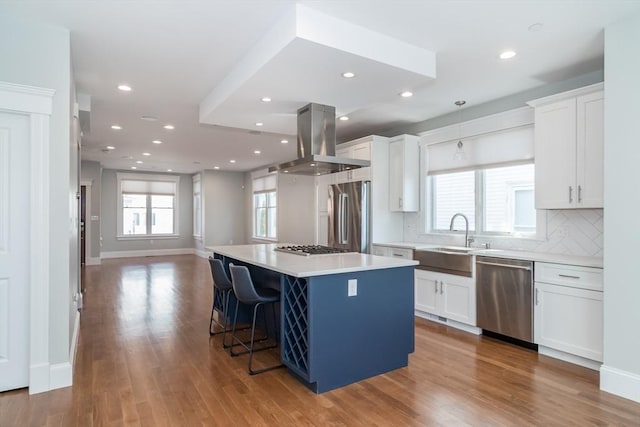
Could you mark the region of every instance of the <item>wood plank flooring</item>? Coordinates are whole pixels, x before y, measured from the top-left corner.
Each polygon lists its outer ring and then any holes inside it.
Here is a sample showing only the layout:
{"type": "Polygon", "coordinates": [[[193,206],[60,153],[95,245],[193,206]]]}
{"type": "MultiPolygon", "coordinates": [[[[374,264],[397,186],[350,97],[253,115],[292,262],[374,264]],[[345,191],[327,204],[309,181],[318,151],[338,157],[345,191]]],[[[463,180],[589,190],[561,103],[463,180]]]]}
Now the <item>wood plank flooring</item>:
{"type": "Polygon", "coordinates": [[[432,426],[617,425],[640,426],[640,404],[599,391],[598,373],[485,337],[478,337],[420,319],[416,320],[416,348],[408,367],[320,395],[310,392],[283,369],[252,376],[246,373],[246,357],[231,358],[221,347],[221,336],[210,338],[207,331],[211,304],[211,275],[206,260],[191,255],[105,260],[102,265],[85,267],[83,273],[86,289],[73,387],[30,396],[26,389],[0,393],[0,426],[229,426],[240,425],[263,426],[432,426]]]}

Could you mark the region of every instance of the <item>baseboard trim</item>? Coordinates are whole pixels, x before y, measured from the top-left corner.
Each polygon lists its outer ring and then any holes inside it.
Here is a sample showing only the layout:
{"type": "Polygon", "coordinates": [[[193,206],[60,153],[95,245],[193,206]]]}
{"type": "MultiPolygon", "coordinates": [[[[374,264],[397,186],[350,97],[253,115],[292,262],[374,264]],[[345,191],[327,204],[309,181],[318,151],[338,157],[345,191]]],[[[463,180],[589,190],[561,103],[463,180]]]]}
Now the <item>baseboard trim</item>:
{"type": "Polygon", "coordinates": [[[144,250],[123,251],[103,252],[101,254],[102,259],[122,258],[137,257],[159,256],[176,255],[181,255],[194,254],[194,248],[179,248],[175,249],[166,249],[144,250]]]}
{"type": "Polygon", "coordinates": [[[482,335],[482,329],[456,321],[439,316],[429,313],[423,312],[419,310],[414,310],[414,315],[423,319],[431,321],[455,328],[475,335],[482,335]]]}
{"type": "Polygon", "coordinates": [[[540,345],[538,347],[538,353],[546,356],[558,359],[574,364],[587,368],[598,371],[601,367],[601,362],[596,361],[571,354],[540,345]]]}
{"type": "Polygon", "coordinates": [[[97,257],[86,257],[85,260],[85,265],[100,265],[101,263],[101,258],[97,257]]]}
{"type": "Polygon", "coordinates": [[[29,375],[29,394],[35,394],[45,392],[49,390],[50,378],[50,367],[48,363],[41,363],[43,364],[32,365],[30,366],[29,375]]]}
{"type": "Polygon", "coordinates": [[[65,362],[61,363],[50,365],[50,379],[49,390],[52,390],[60,388],[68,387],[72,385],[72,374],[73,368],[71,362],[65,362]]]}
{"type": "Polygon", "coordinates": [[[72,371],[75,366],[75,357],[76,357],[79,338],[80,320],[80,311],[76,311],[75,321],[74,324],[74,328],[71,345],[70,349],[69,360],[72,366],[72,371]]]}
{"type": "Polygon", "coordinates": [[[210,254],[209,252],[201,251],[203,250],[194,249],[194,254],[202,258],[208,259],[208,258],[210,254]]]}
{"type": "Polygon", "coordinates": [[[636,402],[640,402],[640,375],[608,366],[602,365],[600,369],[600,389],[606,392],[611,393],[636,402]]]}

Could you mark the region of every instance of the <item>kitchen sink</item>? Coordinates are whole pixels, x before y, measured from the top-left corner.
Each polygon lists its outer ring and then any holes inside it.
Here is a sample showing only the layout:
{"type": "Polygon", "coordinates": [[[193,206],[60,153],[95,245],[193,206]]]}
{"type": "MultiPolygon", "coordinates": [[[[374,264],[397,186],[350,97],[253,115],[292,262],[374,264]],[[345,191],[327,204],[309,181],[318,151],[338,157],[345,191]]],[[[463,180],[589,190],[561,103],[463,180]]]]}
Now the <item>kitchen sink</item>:
{"type": "Polygon", "coordinates": [[[473,257],[471,253],[478,250],[478,248],[459,248],[435,247],[437,248],[420,249],[414,251],[414,260],[418,260],[419,264],[416,268],[421,269],[463,276],[472,277],[473,257]]]}

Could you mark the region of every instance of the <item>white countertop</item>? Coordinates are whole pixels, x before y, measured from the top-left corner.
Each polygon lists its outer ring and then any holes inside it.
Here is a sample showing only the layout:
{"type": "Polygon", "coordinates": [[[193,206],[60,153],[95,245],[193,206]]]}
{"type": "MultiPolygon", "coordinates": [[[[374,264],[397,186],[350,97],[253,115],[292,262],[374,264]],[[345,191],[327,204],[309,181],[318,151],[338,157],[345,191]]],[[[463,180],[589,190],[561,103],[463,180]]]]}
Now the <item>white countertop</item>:
{"type": "Polygon", "coordinates": [[[212,252],[295,277],[307,277],[352,272],[412,266],[417,265],[418,261],[377,256],[359,253],[327,254],[320,255],[304,256],[275,251],[276,244],[256,244],[252,245],[238,245],[206,247],[207,252],[212,252]]]}
{"type": "MultiPolygon", "coordinates": [[[[603,259],[598,257],[579,256],[547,253],[513,250],[473,248],[472,255],[487,256],[491,256],[501,258],[506,258],[526,260],[538,262],[543,262],[601,268],[603,267],[603,259]]],[[[413,249],[416,250],[438,247],[449,247],[449,245],[405,242],[391,242],[389,243],[374,243],[374,245],[413,249]]]]}

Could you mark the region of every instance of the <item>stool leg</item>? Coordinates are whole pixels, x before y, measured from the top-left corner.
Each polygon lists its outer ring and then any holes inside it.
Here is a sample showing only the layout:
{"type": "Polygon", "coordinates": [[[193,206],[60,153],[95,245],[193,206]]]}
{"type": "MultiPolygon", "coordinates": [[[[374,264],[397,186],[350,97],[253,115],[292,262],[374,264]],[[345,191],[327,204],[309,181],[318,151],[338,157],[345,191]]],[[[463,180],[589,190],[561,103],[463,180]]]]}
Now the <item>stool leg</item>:
{"type": "MultiPolygon", "coordinates": [[[[265,330],[269,329],[268,328],[266,318],[265,305],[261,303],[257,303],[254,309],[253,322],[252,338],[250,354],[248,366],[248,372],[250,375],[254,375],[272,370],[283,367],[285,366],[283,364],[279,364],[256,370],[252,369],[253,349],[253,338],[258,307],[262,305],[265,324],[265,330]]],[[[263,347],[255,351],[260,351],[275,348],[278,346],[278,341],[279,337],[276,337],[274,345],[263,347]]],[[[278,329],[277,328],[274,323],[274,328],[278,329]]],[[[274,319],[275,317],[275,309],[274,311],[274,319]]]]}

